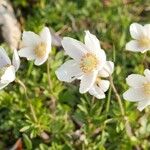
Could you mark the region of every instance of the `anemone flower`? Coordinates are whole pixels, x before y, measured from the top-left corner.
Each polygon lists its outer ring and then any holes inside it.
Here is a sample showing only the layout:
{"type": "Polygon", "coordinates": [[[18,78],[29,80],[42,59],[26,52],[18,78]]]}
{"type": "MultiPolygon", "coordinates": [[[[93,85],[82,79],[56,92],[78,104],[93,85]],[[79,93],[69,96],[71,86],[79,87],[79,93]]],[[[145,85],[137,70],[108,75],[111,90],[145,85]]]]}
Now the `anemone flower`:
{"type": "Polygon", "coordinates": [[[134,39],[132,40],[126,44],[126,49],[130,51],[136,52],[140,52],[143,53],[149,50],[150,50],[150,24],[147,24],[143,26],[137,23],[134,23],[130,25],[130,31],[131,37],[134,39]]]}
{"type": "Polygon", "coordinates": [[[133,74],[129,75],[126,79],[126,81],[130,88],[123,94],[124,99],[128,101],[134,102],[138,102],[138,106],[137,109],[141,111],[147,106],[150,105],[150,70],[146,69],[144,72],[144,76],[142,75],[137,74],[133,74]]]}
{"type": "Polygon", "coordinates": [[[85,31],[85,35],[84,42],[86,43],[83,43],[72,38],[68,37],[64,37],[62,41],[62,45],[67,55],[69,55],[72,59],[67,61],[61,66],[56,71],[56,75],[60,81],[71,82],[75,80],[75,79],[79,79],[80,81],[80,87],[79,89],[80,93],[84,93],[90,90],[93,85],[95,82],[100,71],[102,70],[106,63],[106,55],[104,51],[104,50],[101,49],[99,41],[96,37],[96,36],[92,34],[88,31],[85,31]]]}
{"type": "Polygon", "coordinates": [[[34,60],[34,64],[38,66],[43,64],[48,58],[49,54],[51,50],[51,35],[49,29],[46,27],[45,26],[39,35],[38,35],[33,32],[29,31],[25,31],[23,32],[22,41],[23,45],[21,49],[18,52],[18,53],[20,57],[24,57],[28,59],[26,60],[34,60]]]}
{"type": "Polygon", "coordinates": [[[17,50],[14,50],[14,52],[12,62],[11,61],[6,52],[3,48],[0,47],[0,90],[7,86],[7,85],[15,80],[15,74],[16,72],[19,68],[20,64],[20,60],[18,55],[17,50]]]}

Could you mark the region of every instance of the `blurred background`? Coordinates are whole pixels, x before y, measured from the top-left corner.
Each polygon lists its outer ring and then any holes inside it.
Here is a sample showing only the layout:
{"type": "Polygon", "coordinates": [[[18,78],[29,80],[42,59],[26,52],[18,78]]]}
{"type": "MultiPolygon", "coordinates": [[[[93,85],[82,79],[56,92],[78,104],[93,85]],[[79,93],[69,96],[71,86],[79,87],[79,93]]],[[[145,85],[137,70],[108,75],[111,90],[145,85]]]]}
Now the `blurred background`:
{"type": "Polygon", "coordinates": [[[28,98],[31,102],[35,111],[36,119],[33,117],[28,104],[28,101],[24,93],[24,88],[15,82],[11,83],[10,85],[0,92],[0,150],[10,149],[13,150],[20,150],[24,149],[31,150],[96,150],[150,150],[150,145],[149,141],[150,135],[150,120],[149,118],[150,112],[148,107],[140,113],[136,108],[136,104],[124,101],[121,94],[128,88],[126,84],[125,79],[129,74],[134,73],[143,74],[143,70],[149,67],[150,61],[148,55],[146,57],[142,54],[125,51],[125,44],[131,39],[129,31],[129,27],[131,23],[136,22],[143,24],[150,23],[150,0],[14,0],[8,1],[4,0],[0,0],[0,45],[7,49],[11,57],[13,48],[19,49],[20,45],[21,34],[24,30],[38,32],[45,26],[49,27],[51,31],[53,40],[52,43],[53,47],[50,60],[50,68],[47,68],[46,64],[39,67],[33,65],[33,62],[22,59],[20,69],[17,74],[17,78],[21,80],[25,85],[28,93],[28,98]],[[92,97],[88,94],[79,95],[78,88],[79,82],[74,82],[71,84],[62,83],[58,81],[55,75],[55,70],[69,57],[65,56],[60,42],[62,37],[67,36],[83,41],[85,29],[96,35],[101,42],[101,47],[105,50],[108,60],[115,61],[115,71],[113,75],[115,85],[122,99],[122,101],[125,111],[125,115],[129,118],[130,126],[128,129],[122,116],[115,96],[110,87],[106,99],[100,100],[96,99],[92,101],[92,97]],[[47,69],[49,69],[52,85],[51,92],[48,85],[48,80],[47,69]]]}

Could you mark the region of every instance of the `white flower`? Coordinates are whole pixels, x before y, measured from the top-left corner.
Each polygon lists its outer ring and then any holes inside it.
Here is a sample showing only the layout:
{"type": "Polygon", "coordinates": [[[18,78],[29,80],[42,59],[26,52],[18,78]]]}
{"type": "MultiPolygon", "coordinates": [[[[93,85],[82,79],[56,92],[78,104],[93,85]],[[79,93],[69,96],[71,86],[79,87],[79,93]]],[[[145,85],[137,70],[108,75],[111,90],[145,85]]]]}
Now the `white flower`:
{"type": "Polygon", "coordinates": [[[0,90],[7,86],[7,85],[15,80],[15,73],[19,68],[20,64],[20,60],[18,55],[17,50],[14,50],[13,59],[11,64],[11,62],[10,58],[9,58],[4,49],[0,47],[0,90]]]}
{"type": "Polygon", "coordinates": [[[132,102],[136,102],[137,100],[138,104],[137,110],[138,108],[141,112],[146,106],[150,105],[150,70],[146,69],[144,72],[144,76],[137,74],[132,74],[127,77],[126,81],[127,83],[130,87],[123,95],[124,99],[132,102]]]}
{"type": "Polygon", "coordinates": [[[81,43],[81,42],[71,38],[67,37],[63,38],[62,43],[63,48],[64,48],[66,53],[73,59],[69,60],[62,65],[56,72],[56,74],[59,80],[67,82],[71,82],[76,79],[77,79],[81,80],[80,85],[80,90],[79,88],[80,93],[84,93],[86,92],[92,87],[96,80],[97,76],[99,72],[104,66],[106,63],[106,55],[104,51],[104,50],[101,49],[99,41],[96,37],[96,36],[92,34],[88,31],[86,31],[85,40],[85,44],[81,43]]]}
{"type": "Polygon", "coordinates": [[[110,61],[107,61],[103,69],[99,71],[98,76],[95,83],[94,84],[89,90],[89,93],[94,96],[98,99],[102,99],[105,98],[105,93],[109,88],[110,82],[107,80],[101,79],[104,78],[108,77],[113,73],[114,67],[114,63],[110,61]]]}
{"type": "Polygon", "coordinates": [[[43,64],[48,58],[49,54],[51,50],[51,35],[49,29],[46,27],[45,26],[39,35],[38,35],[33,32],[29,31],[24,31],[23,34],[22,38],[23,46],[18,52],[20,57],[24,57],[28,59],[26,60],[35,60],[34,63],[34,64],[38,66],[43,64]]]}
{"type": "Polygon", "coordinates": [[[143,26],[137,23],[134,23],[130,25],[130,31],[131,37],[135,40],[132,40],[126,44],[126,49],[130,51],[136,52],[140,52],[143,53],[149,50],[150,50],[150,24],[147,24],[143,26]]]}

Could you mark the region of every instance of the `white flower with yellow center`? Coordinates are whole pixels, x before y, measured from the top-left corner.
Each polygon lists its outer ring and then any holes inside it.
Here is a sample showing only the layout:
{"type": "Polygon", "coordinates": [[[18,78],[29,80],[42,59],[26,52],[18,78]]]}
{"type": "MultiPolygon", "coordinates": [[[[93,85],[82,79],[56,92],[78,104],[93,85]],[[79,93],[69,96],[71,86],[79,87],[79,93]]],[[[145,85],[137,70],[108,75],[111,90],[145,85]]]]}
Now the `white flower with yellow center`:
{"type": "Polygon", "coordinates": [[[0,47],[0,90],[7,86],[7,85],[15,80],[15,73],[19,68],[20,64],[20,60],[18,55],[17,50],[14,50],[13,59],[11,64],[11,62],[10,58],[9,58],[4,49],[0,47]]]}
{"type": "Polygon", "coordinates": [[[107,78],[108,77],[113,73],[114,67],[114,63],[110,61],[107,61],[105,65],[102,70],[99,71],[98,76],[93,86],[89,89],[89,93],[94,96],[98,99],[102,99],[105,98],[105,93],[109,88],[110,82],[108,80],[104,80],[103,78],[107,78]]]}
{"type": "Polygon", "coordinates": [[[149,50],[150,50],[150,24],[147,24],[143,26],[137,23],[134,23],[130,25],[130,31],[131,37],[135,40],[132,40],[126,44],[126,49],[130,51],[136,52],[140,52],[143,53],[149,50]]]}
{"type": "Polygon", "coordinates": [[[74,39],[68,37],[64,37],[62,41],[62,45],[66,53],[67,54],[74,59],[69,60],[62,65],[56,72],[56,74],[59,80],[67,82],[71,82],[76,79],[77,79],[81,80],[80,85],[80,90],[79,88],[80,93],[84,93],[86,92],[92,87],[96,80],[98,74],[101,69],[102,71],[102,69],[106,63],[106,55],[104,51],[104,50],[101,49],[99,41],[96,37],[96,36],[92,34],[88,31],[86,31],[85,40],[85,44],[81,43],[81,42],[74,39]]]}
{"type": "Polygon", "coordinates": [[[46,27],[45,26],[39,35],[38,35],[33,32],[29,31],[24,31],[23,33],[22,40],[23,46],[18,52],[20,57],[24,57],[28,59],[26,60],[34,60],[34,64],[38,66],[43,64],[48,58],[49,54],[51,50],[51,35],[49,29],[46,27]]]}
{"type": "Polygon", "coordinates": [[[138,107],[137,107],[141,112],[146,106],[150,105],[150,70],[146,69],[144,72],[144,76],[137,74],[132,74],[127,77],[126,81],[129,86],[130,86],[129,90],[126,91],[123,95],[124,99],[132,102],[136,102],[137,100],[138,104],[138,107]]]}

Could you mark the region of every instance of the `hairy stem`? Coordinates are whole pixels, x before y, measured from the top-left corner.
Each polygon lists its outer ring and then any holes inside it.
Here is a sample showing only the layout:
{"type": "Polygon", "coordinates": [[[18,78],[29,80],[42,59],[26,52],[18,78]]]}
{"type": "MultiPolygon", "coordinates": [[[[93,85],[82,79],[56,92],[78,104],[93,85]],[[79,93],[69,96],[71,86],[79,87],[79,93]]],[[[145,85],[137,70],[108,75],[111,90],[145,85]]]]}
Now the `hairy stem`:
{"type": "MultiPolygon", "coordinates": [[[[125,129],[127,134],[130,139],[135,135],[133,134],[131,126],[129,120],[127,116],[125,116],[125,110],[124,110],[120,96],[118,93],[118,92],[114,84],[112,77],[110,75],[109,79],[110,77],[110,82],[112,89],[113,90],[118,101],[121,112],[122,115],[125,121],[125,129]]],[[[135,146],[137,150],[139,150],[140,149],[138,145],[135,146]]]]}
{"type": "Polygon", "coordinates": [[[35,122],[37,122],[38,121],[33,107],[31,101],[30,101],[28,96],[27,93],[27,89],[25,85],[21,80],[17,79],[16,80],[17,84],[18,83],[23,87],[25,96],[29,103],[28,102],[31,112],[32,116],[35,122]]]}
{"type": "Polygon", "coordinates": [[[110,87],[109,89],[107,101],[106,106],[106,112],[108,113],[110,106],[111,94],[112,88],[110,87]]]}
{"type": "Polygon", "coordinates": [[[52,84],[50,76],[50,58],[49,60],[50,56],[47,61],[47,71],[48,81],[50,92],[52,91],[52,84]]]}
{"type": "Polygon", "coordinates": [[[125,112],[123,107],[121,99],[114,84],[112,77],[110,75],[109,79],[110,77],[110,82],[112,89],[114,92],[119,105],[121,112],[122,116],[125,116],[125,112]]]}
{"type": "Polygon", "coordinates": [[[95,97],[93,95],[91,102],[92,100],[92,106],[95,102],[95,97]]]}
{"type": "MultiPolygon", "coordinates": [[[[27,94],[27,89],[25,85],[21,80],[17,79],[16,80],[17,84],[18,83],[23,87],[25,96],[29,103],[28,102],[31,112],[31,114],[33,118],[34,122],[36,122],[37,124],[38,121],[35,111],[31,102],[29,99],[28,95],[27,94]]],[[[45,132],[43,131],[40,135],[41,138],[45,140],[49,140],[49,135],[45,132]]]]}
{"type": "Polygon", "coordinates": [[[51,108],[54,112],[56,105],[56,100],[54,96],[53,95],[52,89],[53,89],[51,80],[50,71],[50,55],[47,61],[47,71],[48,81],[50,93],[51,100],[52,100],[51,108]]]}

